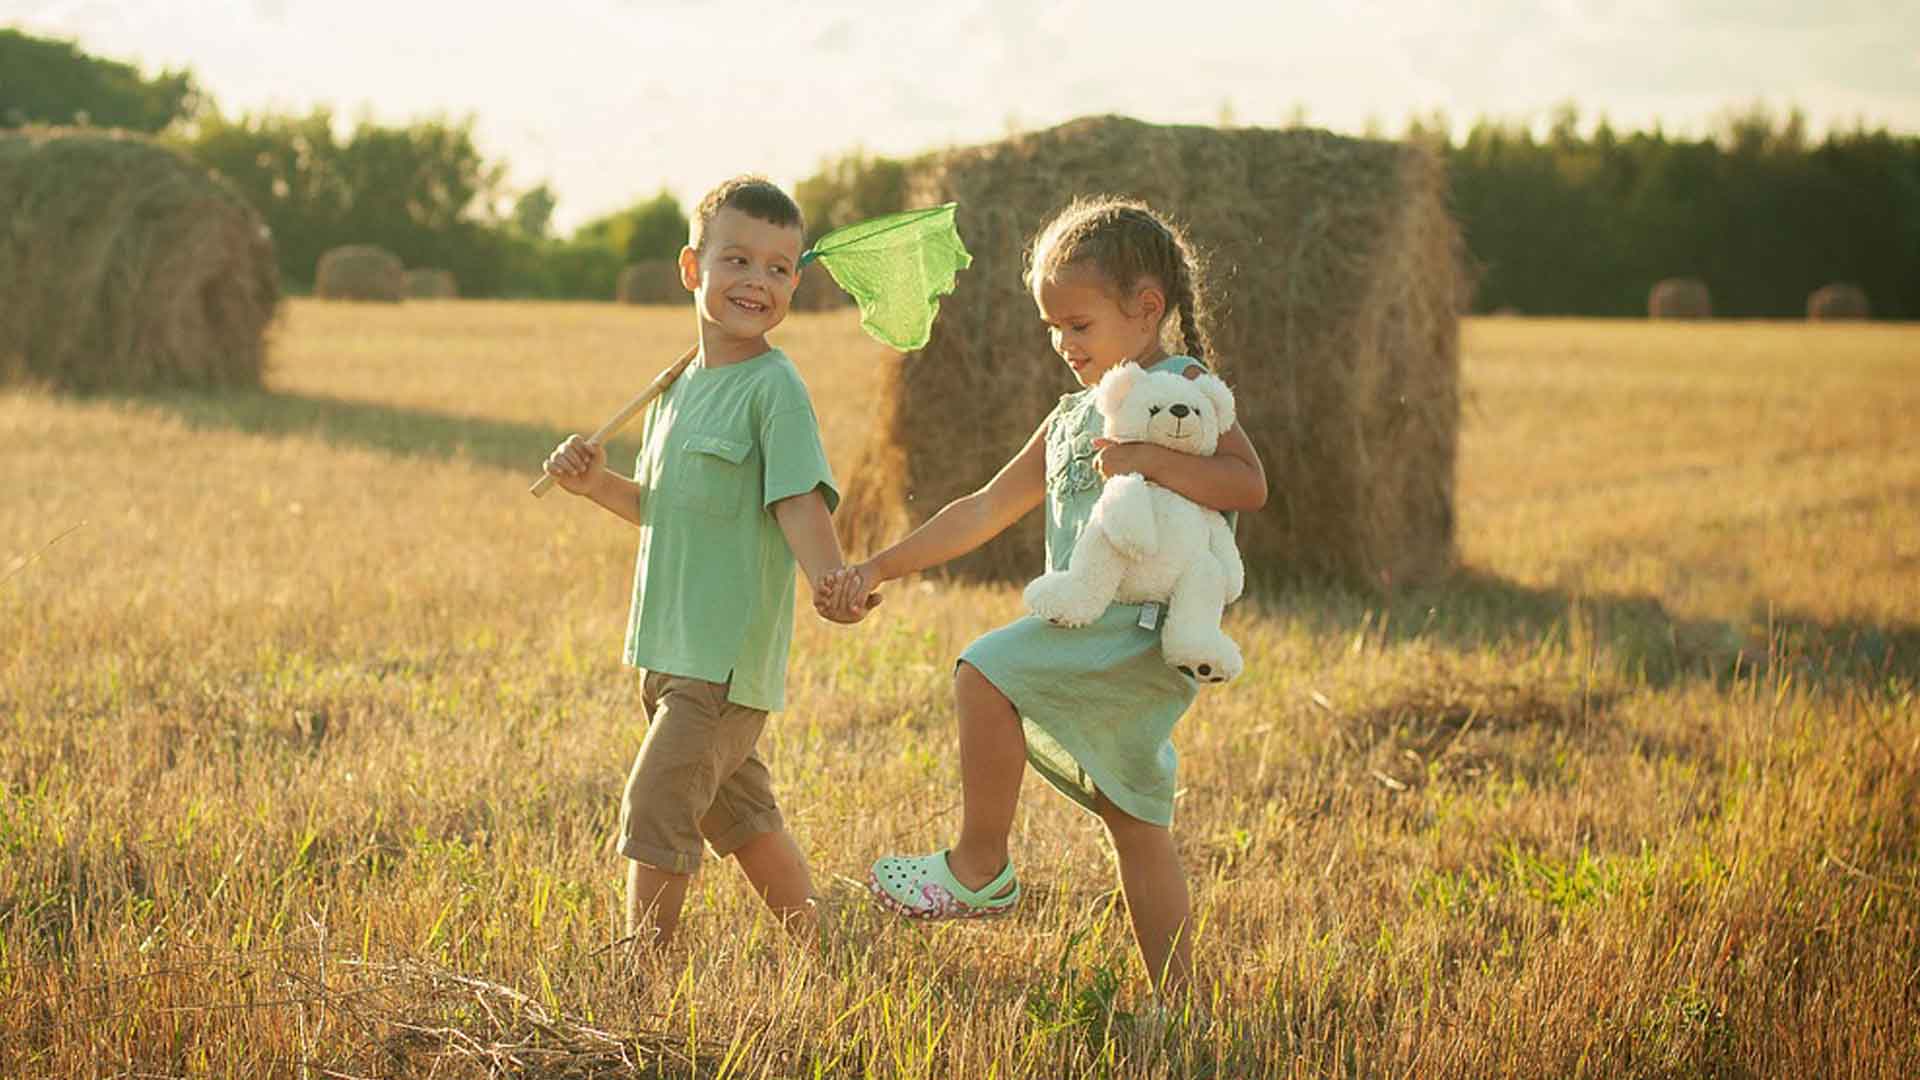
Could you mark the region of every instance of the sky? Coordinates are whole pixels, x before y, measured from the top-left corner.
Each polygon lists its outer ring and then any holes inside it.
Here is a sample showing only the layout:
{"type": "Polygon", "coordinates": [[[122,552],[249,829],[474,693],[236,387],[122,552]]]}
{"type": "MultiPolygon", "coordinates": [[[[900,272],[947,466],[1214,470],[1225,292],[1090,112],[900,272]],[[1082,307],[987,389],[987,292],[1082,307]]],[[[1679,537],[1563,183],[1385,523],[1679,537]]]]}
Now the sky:
{"type": "Polygon", "coordinates": [[[1121,113],[1152,122],[1283,126],[1296,120],[1348,133],[1400,133],[1410,116],[1444,112],[1460,130],[1477,117],[1543,125],[1558,105],[1577,103],[1586,127],[1603,115],[1617,129],[1704,135],[1734,108],[1802,109],[1814,134],[1857,125],[1920,134],[1920,0],[1458,0],[1351,0],[1342,3],[1086,0],[1050,3],[1009,0],[791,0],[778,4],[670,0],[541,0],[537,3],[415,0],[0,0],[0,25],[76,41],[87,52],[133,63],[148,74],[186,67],[228,115],[332,106],[343,122],[471,118],[481,152],[508,165],[512,189],[547,183],[559,198],[553,222],[563,231],[666,189],[688,206],[715,182],[740,172],[759,172],[789,187],[850,150],[895,156],[982,142],[1096,113],[1121,113]]]}

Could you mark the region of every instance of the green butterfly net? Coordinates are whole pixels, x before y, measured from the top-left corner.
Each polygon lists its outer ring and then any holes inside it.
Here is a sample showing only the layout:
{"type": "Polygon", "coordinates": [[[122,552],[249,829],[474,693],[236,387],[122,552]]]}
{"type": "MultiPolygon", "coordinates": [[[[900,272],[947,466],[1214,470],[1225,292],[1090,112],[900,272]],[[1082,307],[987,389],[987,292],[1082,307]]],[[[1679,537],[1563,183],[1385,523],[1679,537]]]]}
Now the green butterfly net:
{"type": "Polygon", "coordinates": [[[876,339],[902,352],[925,346],[942,296],[954,291],[957,272],[970,265],[971,257],[960,239],[955,224],[955,203],[891,214],[848,225],[825,234],[801,258],[801,265],[818,260],[841,288],[854,297],[862,313],[862,328],[876,339]]]}

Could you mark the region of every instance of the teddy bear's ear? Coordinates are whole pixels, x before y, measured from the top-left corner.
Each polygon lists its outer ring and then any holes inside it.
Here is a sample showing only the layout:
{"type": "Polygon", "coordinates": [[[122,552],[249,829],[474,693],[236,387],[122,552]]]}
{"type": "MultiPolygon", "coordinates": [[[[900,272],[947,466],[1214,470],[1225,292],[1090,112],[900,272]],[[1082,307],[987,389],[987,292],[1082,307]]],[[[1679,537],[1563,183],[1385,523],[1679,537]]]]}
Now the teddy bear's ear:
{"type": "Polygon", "coordinates": [[[1123,362],[1110,369],[1102,378],[1095,390],[1095,405],[1102,415],[1111,416],[1116,414],[1122,402],[1132,391],[1143,371],[1139,366],[1131,362],[1123,362]]]}
{"type": "Polygon", "coordinates": [[[1224,433],[1235,425],[1235,404],[1233,394],[1224,381],[1218,376],[1208,373],[1199,376],[1193,380],[1196,387],[1202,391],[1214,406],[1219,432],[1224,433]]]}

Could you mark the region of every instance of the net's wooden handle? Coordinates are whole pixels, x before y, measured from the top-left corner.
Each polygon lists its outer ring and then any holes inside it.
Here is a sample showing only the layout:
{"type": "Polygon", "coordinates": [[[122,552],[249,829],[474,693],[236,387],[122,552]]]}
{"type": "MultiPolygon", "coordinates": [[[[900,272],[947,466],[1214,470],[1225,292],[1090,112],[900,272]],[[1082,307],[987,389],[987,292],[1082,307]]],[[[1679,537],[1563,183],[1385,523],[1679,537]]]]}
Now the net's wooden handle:
{"type": "MultiPolygon", "coordinates": [[[[662,393],[682,372],[698,353],[698,344],[688,349],[675,363],[655,377],[645,389],[605,422],[588,438],[589,443],[602,444],[662,393]]],[[[540,498],[556,483],[552,473],[543,472],[542,476],[530,486],[529,493],[540,498]]]]}

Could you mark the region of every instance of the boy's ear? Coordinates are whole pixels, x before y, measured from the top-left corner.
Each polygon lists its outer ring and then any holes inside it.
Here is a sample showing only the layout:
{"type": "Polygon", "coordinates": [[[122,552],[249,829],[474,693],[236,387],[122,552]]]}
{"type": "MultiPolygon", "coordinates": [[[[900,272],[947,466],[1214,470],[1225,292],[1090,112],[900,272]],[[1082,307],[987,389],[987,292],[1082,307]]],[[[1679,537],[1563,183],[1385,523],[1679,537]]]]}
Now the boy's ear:
{"type": "Polygon", "coordinates": [[[683,246],[678,257],[678,267],[683,287],[690,292],[696,291],[700,285],[699,262],[699,255],[691,246],[683,246]]]}

